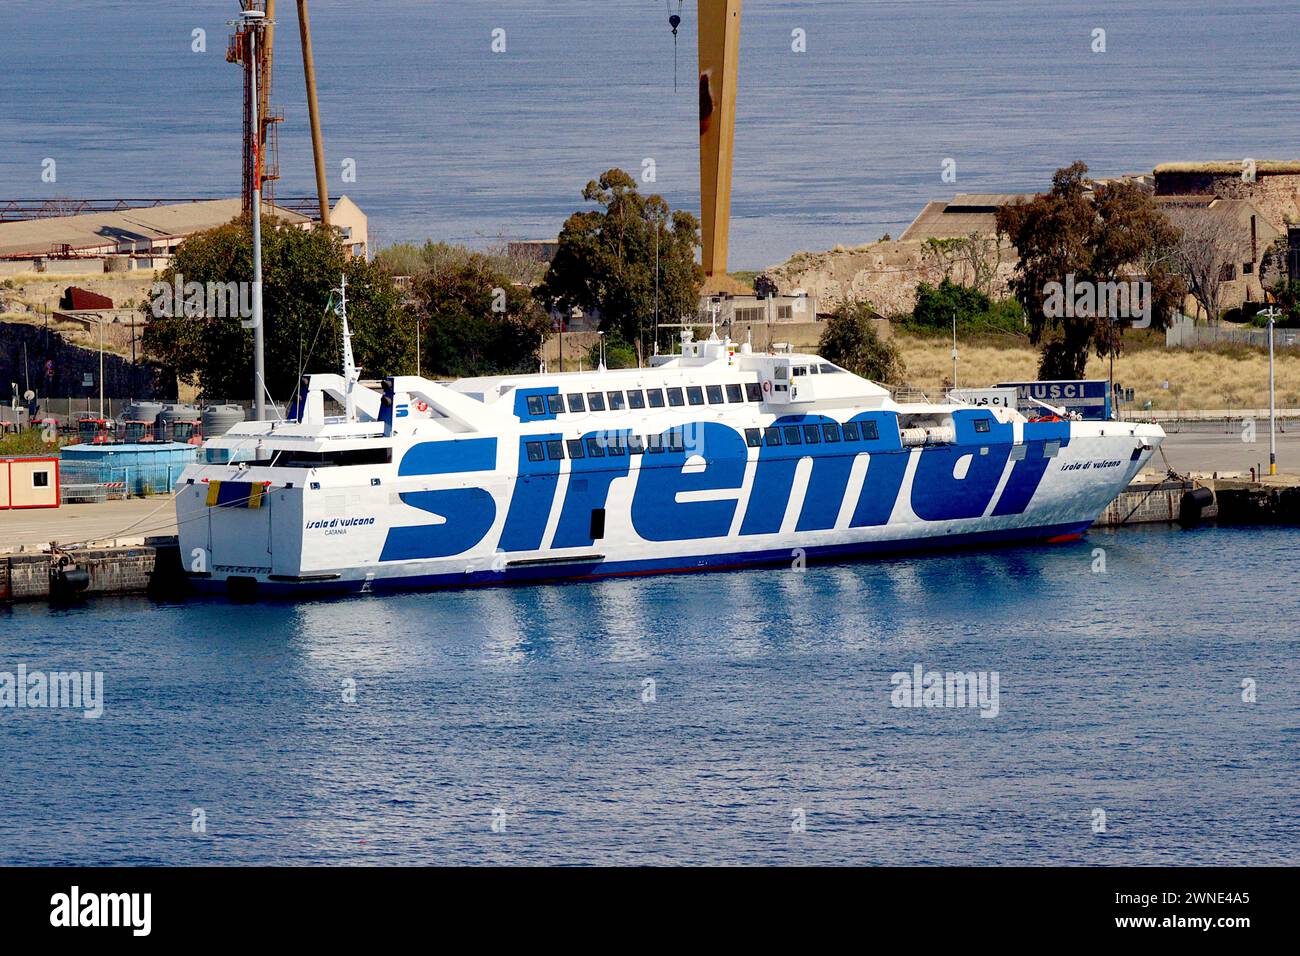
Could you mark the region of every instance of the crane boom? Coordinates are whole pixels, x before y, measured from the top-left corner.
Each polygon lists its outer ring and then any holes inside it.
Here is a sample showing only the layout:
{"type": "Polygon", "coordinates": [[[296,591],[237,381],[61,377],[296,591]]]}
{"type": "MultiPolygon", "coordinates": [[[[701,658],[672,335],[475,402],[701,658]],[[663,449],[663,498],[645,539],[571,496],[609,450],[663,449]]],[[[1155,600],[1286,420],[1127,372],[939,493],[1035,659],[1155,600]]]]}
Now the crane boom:
{"type": "Polygon", "coordinates": [[[738,72],[741,0],[699,0],[698,47],[699,70],[701,211],[703,249],[702,262],[706,276],[725,275],[727,267],[738,72]]]}

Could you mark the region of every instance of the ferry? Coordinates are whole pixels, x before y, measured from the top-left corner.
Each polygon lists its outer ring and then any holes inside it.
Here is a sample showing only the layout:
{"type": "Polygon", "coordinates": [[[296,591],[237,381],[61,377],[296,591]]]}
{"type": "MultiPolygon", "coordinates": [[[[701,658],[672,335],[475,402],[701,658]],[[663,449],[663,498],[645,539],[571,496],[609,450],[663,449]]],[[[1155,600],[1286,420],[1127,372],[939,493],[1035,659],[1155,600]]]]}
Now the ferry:
{"type": "Polygon", "coordinates": [[[343,373],[306,375],[284,420],[246,422],[203,444],[201,459],[182,474],[176,504],[182,558],[199,590],[271,595],[333,591],[376,592],[778,565],[906,551],[1076,540],[1145,465],[1165,436],[1158,424],[1078,420],[1045,405],[1042,416],[960,402],[898,402],[886,389],[813,354],[756,350],[713,333],[705,341],[683,331],[679,349],[640,368],[500,375],[443,382],[405,375],[366,385],[354,364],[344,307],[343,373]]]}

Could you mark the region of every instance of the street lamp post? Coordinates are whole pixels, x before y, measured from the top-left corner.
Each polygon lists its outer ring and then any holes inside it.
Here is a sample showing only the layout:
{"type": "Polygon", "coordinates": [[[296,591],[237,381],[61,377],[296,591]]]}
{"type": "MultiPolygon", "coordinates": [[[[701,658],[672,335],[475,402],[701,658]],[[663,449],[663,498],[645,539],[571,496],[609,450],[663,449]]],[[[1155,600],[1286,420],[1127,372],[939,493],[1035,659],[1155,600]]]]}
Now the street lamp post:
{"type": "Polygon", "coordinates": [[[1269,472],[1271,476],[1277,474],[1276,453],[1276,413],[1275,392],[1274,337],[1275,319],[1282,314],[1276,307],[1271,306],[1257,313],[1268,318],[1269,383],[1270,437],[1269,472]]]}

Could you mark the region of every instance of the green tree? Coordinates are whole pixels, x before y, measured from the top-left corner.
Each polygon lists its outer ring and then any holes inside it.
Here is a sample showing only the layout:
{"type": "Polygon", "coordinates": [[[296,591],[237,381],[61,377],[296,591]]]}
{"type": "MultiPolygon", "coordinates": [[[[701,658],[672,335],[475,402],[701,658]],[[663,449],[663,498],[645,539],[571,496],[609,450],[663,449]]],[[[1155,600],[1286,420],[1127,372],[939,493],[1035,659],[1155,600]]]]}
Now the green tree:
{"type": "Polygon", "coordinates": [[[874,324],[873,311],[867,302],[859,300],[846,300],[839,305],[827,320],[819,341],[818,354],[829,361],[864,378],[880,383],[899,383],[905,374],[905,367],[898,349],[893,343],[881,339],[874,324]]]}
{"type": "Polygon", "coordinates": [[[1022,334],[1024,325],[1022,309],[1015,300],[1010,299],[994,302],[985,294],[974,288],[956,283],[945,277],[936,287],[920,282],[916,292],[916,304],[909,324],[928,330],[945,331],[950,330],[955,315],[959,329],[974,330],[997,330],[1022,334]]]}
{"type": "MultiPolygon", "coordinates": [[[[566,222],[559,238],[559,248],[535,294],[550,307],[566,312],[575,307],[598,314],[602,331],[616,331],[644,355],[652,332],[655,304],[656,250],[658,246],[658,298],[660,319],[670,322],[696,313],[704,273],[694,260],[699,241],[699,221],[685,210],[672,211],[661,195],[641,195],[632,177],[620,169],[611,169],[587,185],[582,196],[602,208],[574,213],[566,222]]],[[[661,345],[667,344],[671,336],[663,335],[661,345]]]]}
{"type": "Polygon", "coordinates": [[[451,255],[446,247],[428,259],[429,265],[412,283],[420,323],[423,371],[438,376],[459,377],[536,371],[539,346],[551,329],[551,319],[526,286],[513,284],[508,276],[499,271],[489,256],[466,251],[464,255],[451,255]]]}
{"type": "Polygon", "coordinates": [[[1129,182],[1098,184],[1089,195],[1086,163],[1076,162],[1055,172],[1051,190],[1029,201],[1000,207],[997,213],[997,229],[1014,243],[1020,258],[1010,285],[1028,317],[1031,341],[1041,346],[1039,375],[1044,378],[1081,379],[1092,348],[1100,357],[1119,350],[1123,325],[1118,317],[1099,314],[1068,317],[1045,308],[1052,282],[1064,285],[1070,275],[1075,286],[1145,279],[1150,285],[1152,326],[1162,329],[1183,295],[1181,281],[1171,268],[1172,251],[1179,235],[1144,188],[1129,182]]]}
{"type": "MultiPolygon", "coordinates": [[[[267,387],[275,401],[288,402],[304,372],[337,370],[341,364],[341,324],[329,304],[342,275],[348,279],[348,312],[356,361],[368,378],[404,373],[412,360],[413,327],[398,305],[398,297],[388,275],[362,259],[349,258],[338,234],[327,230],[300,230],[269,217],[262,218],[264,331],[267,387]]],[[[160,316],[156,312],[143,337],[146,354],[199,388],[206,399],[251,397],[253,331],[242,327],[240,316],[160,316]]],[[[251,220],[246,217],[186,239],[159,280],[163,283],[251,283],[252,279],[251,220]]]]}
{"type": "MultiPolygon", "coordinates": [[[[604,336],[604,360],[607,369],[615,369],[636,368],[638,364],[637,354],[633,346],[626,342],[617,331],[604,336]]],[[[587,368],[597,368],[601,359],[601,343],[597,342],[588,352],[586,363],[587,368]]]]}

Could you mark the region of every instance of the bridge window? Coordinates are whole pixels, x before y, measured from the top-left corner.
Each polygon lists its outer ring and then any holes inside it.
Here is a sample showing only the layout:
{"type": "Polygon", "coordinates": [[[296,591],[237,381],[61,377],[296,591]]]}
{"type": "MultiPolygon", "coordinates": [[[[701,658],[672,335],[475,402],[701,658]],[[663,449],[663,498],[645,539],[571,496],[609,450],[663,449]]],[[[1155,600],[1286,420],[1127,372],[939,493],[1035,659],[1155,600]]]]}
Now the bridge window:
{"type": "Polygon", "coordinates": [[[726,389],[727,401],[731,403],[742,403],[744,399],[741,385],[736,383],[726,384],[726,389]]]}
{"type": "Polygon", "coordinates": [[[539,462],[544,460],[545,456],[542,443],[538,441],[531,441],[526,443],[526,449],[527,457],[530,462],[539,462]]]}
{"type": "Polygon", "coordinates": [[[986,433],[990,432],[990,421],[986,418],[982,418],[974,421],[974,431],[978,433],[986,433]]]}
{"type": "Polygon", "coordinates": [[[695,406],[703,405],[705,401],[702,388],[698,386],[691,386],[686,389],[688,400],[690,405],[695,406]]]}
{"type": "Polygon", "coordinates": [[[614,411],[622,410],[625,406],[624,394],[620,391],[607,392],[609,410],[614,411]]]}
{"type": "Polygon", "coordinates": [[[759,447],[761,444],[761,431],[757,428],[745,428],[746,443],[750,447],[759,447]]]}
{"type": "Polygon", "coordinates": [[[649,407],[654,408],[663,408],[665,403],[662,389],[650,389],[646,391],[649,407]]]}
{"type": "Polygon", "coordinates": [[[585,453],[581,439],[567,439],[568,455],[570,459],[579,459],[585,457],[585,453]]]}
{"type": "Polygon", "coordinates": [[[863,441],[869,441],[879,439],[877,422],[873,420],[868,420],[860,422],[860,428],[863,441]]]}
{"type": "Polygon", "coordinates": [[[593,392],[587,394],[588,405],[591,411],[605,411],[605,399],[601,392],[593,392]]]}
{"type": "Polygon", "coordinates": [[[839,425],[832,423],[827,423],[822,426],[823,437],[826,442],[831,443],[840,441],[840,436],[839,425]]]}
{"type": "Polygon", "coordinates": [[[633,409],[641,409],[645,407],[645,402],[644,393],[640,390],[627,390],[627,396],[628,406],[633,409]]]}
{"type": "Polygon", "coordinates": [[[720,404],[724,402],[722,386],[718,385],[711,385],[706,387],[707,399],[709,404],[720,404]]]}
{"type": "Polygon", "coordinates": [[[545,408],[543,398],[538,395],[529,395],[526,399],[527,408],[529,415],[538,416],[545,414],[545,408]]]}
{"type": "Polygon", "coordinates": [[[668,388],[667,391],[668,404],[673,407],[681,407],[684,403],[682,388],[668,388]]]}
{"type": "Polygon", "coordinates": [[[845,441],[851,441],[856,442],[859,438],[858,423],[850,422],[843,425],[843,437],[845,441]]]}
{"type": "Polygon", "coordinates": [[[749,402],[762,402],[762,392],[761,385],[756,382],[745,383],[746,398],[749,402]]]}
{"type": "Polygon", "coordinates": [[[797,445],[802,444],[799,427],[791,425],[789,426],[784,426],[784,436],[785,440],[788,445],[797,445]]]}
{"type": "Polygon", "coordinates": [[[765,439],[766,445],[770,447],[781,446],[783,443],[782,438],[781,429],[777,427],[769,427],[765,429],[765,439]]]}
{"type": "Polygon", "coordinates": [[[807,443],[812,444],[817,444],[820,440],[820,433],[817,425],[807,424],[803,426],[804,437],[807,443]]]}
{"type": "Polygon", "coordinates": [[[576,412],[580,413],[585,411],[585,404],[583,395],[579,393],[568,394],[568,403],[570,412],[576,412]]]}
{"type": "Polygon", "coordinates": [[[546,452],[548,460],[561,460],[565,457],[563,442],[560,440],[548,440],[546,443],[546,452]]]}
{"type": "Polygon", "coordinates": [[[831,364],[824,363],[820,365],[819,370],[821,374],[841,373],[843,370],[831,364]]]}
{"type": "Polygon", "coordinates": [[[277,467],[317,468],[321,467],[383,464],[392,463],[392,448],[359,448],[340,451],[319,452],[301,451],[281,451],[276,453],[272,462],[277,467]]]}
{"type": "Polygon", "coordinates": [[[562,414],[565,410],[562,396],[558,394],[547,394],[546,399],[547,409],[550,414],[562,414]]]}

